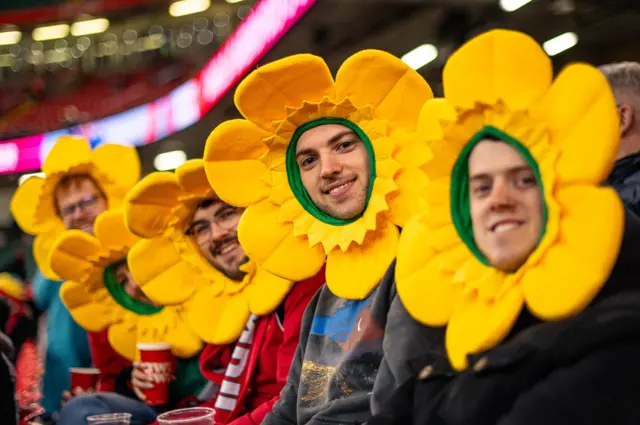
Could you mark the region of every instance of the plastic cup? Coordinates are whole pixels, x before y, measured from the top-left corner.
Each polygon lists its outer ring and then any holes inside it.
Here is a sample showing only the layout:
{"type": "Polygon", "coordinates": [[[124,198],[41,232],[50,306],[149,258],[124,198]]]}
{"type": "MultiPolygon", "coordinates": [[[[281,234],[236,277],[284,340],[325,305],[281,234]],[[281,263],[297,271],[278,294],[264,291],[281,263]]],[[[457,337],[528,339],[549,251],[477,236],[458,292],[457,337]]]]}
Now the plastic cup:
{"type": "Polygon", "coordinates": [[[131,413],[112,413],[110,414],[106,414],[90,416],[86,418],[88,425],[130,425],[131,413]]]}
{"type": "Polygon", "coordinates": [[[188,408],[175,410],[167,412],[158,416],[156,421],[161,425],[214,425],[214,416],[215,412],[213,409],[204,407],[195,407],[193,408],[188,408]]]}
{"type": "Polygon", "coordinates": [[[71,382],[71,390],[76,391],[79,389],[85,392],[90,391],[95,391],[100,377],[100,370],[95,368],[70,368],[71,382]]]}
{"type": "Polygon", "coordinates": [[[153,406],[166,405],[169,400],[169,385],[171,381],[173,373],[173,356],[170,345],[163,342],[157,343],[138,343],[137,347],[140,352],[141,363],[149,376],[154,386],[152,389],[142,391],[146,397],[146,403],[153,406]]]}

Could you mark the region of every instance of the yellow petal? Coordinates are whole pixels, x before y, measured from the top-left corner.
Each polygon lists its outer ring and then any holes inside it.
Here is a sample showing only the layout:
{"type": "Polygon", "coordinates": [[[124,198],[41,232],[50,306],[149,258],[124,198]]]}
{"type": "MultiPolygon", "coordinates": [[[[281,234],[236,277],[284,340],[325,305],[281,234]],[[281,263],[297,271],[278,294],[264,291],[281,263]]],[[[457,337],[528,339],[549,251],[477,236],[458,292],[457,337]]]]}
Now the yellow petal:
{"type": "Polygon", "coordinates": [[[164,238],[142,239],[133,246],[128,255],[128,263],[132,276],[147,296],[153,301],[161,305],[176,304],[183,302],[191,296],[197,285],[203,281],[203,277],[191,268],[181,257],[170,240],[164,238]]]}
{"type": "Polygon", "coordinates": [[[200,159],[192,159],[179,166],[175,171],[175,176],[177,180],[182,187],[184,192],[193,195],[204,197],[211,193],[212,189],[208,182],[204,168],[204,162],[200,159]]]}
{"type": "Polygon", "coordinates": [[[25,288],[22,282],[14,277],[10,273],[6,272],[2,272],[0,275],[0,293],[4,294],[16,299],[21,300],[25,300],[26,298],[25,288]]]}
{"type": "Polygon", "coordinates": [[[353,55],[342,64],[336,76],[336,95],[338,99],[350,98],[357,107],[371,106],[376,118],[387,120],[393,129],[404,128],[412,130],[416,128],[418,117],[423,104],[433,97],[431,89],[422,76],[396,57],[386,52],[374,50],[364,50],[353,55]]]}
{"type": "Polygon", "coordinates": [[[178,203],[178,197],[183,194],[181,187],[174,174],[170,172],[156,172],[148,175],[139,182],[128,194],[125,200],[125,218],[127,226],[131,232],[139,236],[149,238],[160,236],[166,229],[169,222],[173,217],[172,210],[178,203]]]}
{"type": "Polygon", "coordinates": [[[255,275],[253,279],[254,282],[248,290],[249,296],[249,308],[250,312],[259,316],[264,316],[276,310],[279,305],[283,302],[294,284],[292,281],[280,278],[258,267],[255,275]]]}
{"type": "MultiPolygon", "coordinates": [[[[164,308],[161,313],[167,322],[165,329],[157,329],[157,332],[160,336],[160,341],[169,343],[173,354],[180,358],[190,358],[196,355],[201,351],[203,344],[200,338],[188,324],[186,320],[186,314],[178,311],[177,307],[168,306],[164,308]]],[[[139,331],[139,335],[146,330],[143,327],[148,327],[147,323],[153,324],[156,319],[152,316],[147,316],[145,321],[138,324],[139,331]]]]}
{"type": "Polygon", "coordinates": [[[231,120],[222,123],[212,131],[207,140],[203,157],[207,176],[211,185],[222,200],[232,205],[245,207],[253,204],[265,198],[269,192],[269,187],[262,179],[267,167],[258,159],[268,150],[261,140],[270,135],[248,120],[231,120]]]}
{"type": "Polygon", "coordinates": [[[418,125],[417,132],[421,139],[426,141],[439,140],[444,137],[443,127],[442,126],[444,122],[454,122],[457,116],[454,107],[445,98],[436,98],[426,102],[421,110],[418,125]]]}
{"type": "Polygon", "coordinates": [[[241,217],[238,228],[238,236],[247,256],[253,260],[264,269],[276,275],[289,280],[298,281],[312,277],[318,272],[324,263],[325,257],[322,247],[318,245],[311,248],[306,238],[293,236],[293,225],[289,223],[279,223],[280,208],[267,199],[248,208],[241,217]]]}
{"type": "Polygon", "coordinates": [[[52,249],[55,242],[62,232],[56,231],[51,231],[53,232],[41,233],[35,237],[32,250],[33,250],[34,259],[38,268],[43,275],[45,277],[52,280],[60,280],[59,276],[52,270],[50,260],[52,249]]]}
{"type": "Polygon", "coordinates": [[[494,104],[500,99],[512,110],[525,109],[545,94],[551,84],[553,74],[551,60],[534,39],[522,33],[506,30],[492,30],[472,39],[450,56],[443,70],[443,82],[445,98],[457,107],[470,108],[477,103],[494,104]]]}
{"type": "Polygon", "coordinates": [[[100,173],[107,175],[116,185],[128,189],[134,186],[140,178],[141,166],[139,157],[136,148],[129,146],[117,145],[119,144],[106,143],[96,148],[91,154],[91,160],[100,173]]]}
{"type": "Polygon", "coordinates": [[[422,219],[423,215],[418,215],[409,220],[405,226],[400,236],[395,274],[398,294],[408,311],[417,321],[430,326],[442,326],[447,323],[452,313],[457,298],[452,281],[454,275],[438,268],[437,263],[434,259],[438,254],[425,242],[429,240],[431,231],[424,223],[422,219]]]}
{"type": "Polygon", "coordinates": [[[456,370],[463,370],[468,366],[466,357],[470,354],[478,354],[496,345],[506,337],[520,314],[523,304],[522,287],[516,286],[506,293],[504,297],[494,303],[484,303],[475,292],[468,294],[457,303],[448,324],[446,332],[446,347],[450,362],[456,370]]]}
{"type": "Polygon", "coordinates": [[[94,303],[93,296],[87,292],[85,287],[75,282],[67,281],[60,287],[60,296],[65,306],[69,311],[74,320],[84,329],[90,332],[98,332],[104,329],[111,324],[112,314],[112,309],[116,308],[115,303],[110,297],[106,297],[107,301],[105,304],[98,304],[94,303]]]}
{"type": "Polygon", "coordinates": [[[134,323],[127,321],[116,323],[109,326],[107,335],[109,344],[119,354],[127,359],[132,360],[136,358],[136,345],[138,341],[137,328],[134,323]]]}
{"type": "Polygon", "coordinates": [[[50,258],[50,265],[52,270],[59,276],[66,280],[83,281],[87,274],[94,266],[88,259],[92,257],[97,257],[102,251],[99,241],[94,237],[80,230],[70,230],[65,232],[57,239],[52,248],[50,258]]]}
{"type": "Polygon", "coordinates": [[[547,123],[551,136],[550,141],[562,150],[555,166],[560,184],[576,183],[599,184],[609,175],[617,153],[619,137],[619,121],[615,101],[607,80],[598,69],[583,63],[569,66],[561,72],[545,97],[532,110],[531,114],[534,119],[547,123]]]}
{"type": "Polygon", "coordinates": [[[94,226],[94,232],[103,250],[107,252],[125,249],[134,245],[139,239],[129,232],[125,224],[123,209],[111,209],[104,212],[97,217],[94,226]]]}
{"type": "Polygon", "coordinates": [[[390,219],[393,223],[403,228],[405,223],[414,215],[420,212],[424,208],[422,196],[424,189],[429,183],[429,179],[425,172],[418,169],[407,168],[400,171],[394,180],[400,189],[390,194],[387,199],[389,206],[390,219]]]}
{"type": "Polygon", "coordinates": [[[208,343],[213,344],[216,339],[217,330],[221,325],[220,319],[228,297],[222,296],[211,291],[210,288],[204,287],[195,293],[191,301],[187,315],[187,319],[191,327],[201,339],[208,343]]]}
{"type": "MultiPolygon", "coordinates": [[[[31,234],[37,234],[43,230],[43,225],[36,220],[36,208],[38,207],[40,198],[45,180],[41,178],[33,176],[20,185],[17,189],[11,200],[10,206],[11,212],[16,222],[24,232],[31,234]]],[[[51,219],[55,219],[53,206],[49,207],[51,219]]]]}
{"type": "Polygon", "coordinates": [[[385,228],[380,228],[366,236],[362,246],[354,243],[344,252],[337,248],[328,254],[326,272],[327,284],[332,293],[339,297],[350,299],[365,299],[377,286],[396,255],[399,231],[392,223],[388,222],[385,228]]]}
{"type": "Polygon", "coordinates": [[[213,343],[217,345],[222,345],[229,344],[237,340],[241,335],[250,316],[246,295],[241,294],[226,298],[221,311],[220,321],[221,325],[216,327],[213,343]]]}
{"type": "Polygon", "coordinates": [[[43,164],[42,171],[48,176],[56,173],[67,172],[71,168],[83,164],[87,164],[91,163],[91,149],[89,143],[85,138],[77,136],[63,136],[58,139],[46,158],[43,164]]]}
{"type": "Polygon", "coordinates": [[[272,131],[272,121],[284,120],[287,112],[285,108],[298,108],[302,106],[303,101],[318,102],[333,90],[333,80],[329,69],[322,58],[308,54],[299,54],[275,61],[259,68],[247,76],[239,85],[234,98],[236,106],[243,116],[267,131],[272,131]]]}
{"type": "Polygon", "coordinates": [[[559,190],[557,200],[563,211],[560,221],[558,240],[543,257],[540,263],[525,273],[522,282],[527,303],[531,311],[539,317],[546,320],[557,320],[577,313],[589,304],[608,279],[617,258],[624,226],[624,211],[617,193],[609,188],[598,188],[587,186],[575,186],[559,190]]]}

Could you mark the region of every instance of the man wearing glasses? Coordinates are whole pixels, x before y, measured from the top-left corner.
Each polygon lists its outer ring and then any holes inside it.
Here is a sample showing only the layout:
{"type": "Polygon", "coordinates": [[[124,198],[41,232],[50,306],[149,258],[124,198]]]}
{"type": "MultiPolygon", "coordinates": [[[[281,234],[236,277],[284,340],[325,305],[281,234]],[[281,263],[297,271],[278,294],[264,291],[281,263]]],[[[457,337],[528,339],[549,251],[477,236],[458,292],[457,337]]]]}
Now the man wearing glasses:
{"type": "Polygon", "coordinates": [[[200,249],[203,255],[213,267],[224,273],[229,278],[240,282],[245,274],[239,267],[248,261],[247,257],[239,243],[237,236],[237,225],[244,209],[234,207],[215,199],[208,199],[199,204],[194,213],[192,221],[186,233],[191,236],[200,249]]]}
{"type": "Polygon", "coordinates": [[[57,237],[65,230],[76,229],[93,234],[93,224],[97,216],[111,206],[117,205],[140,176],[140,161],[135,148],[112,144],[104,144],[92,150],[88,140],[75,136],[64,136],[58,139],[44,161],[42,168],[44,177],[32,176],[19,186],[11,201],[11,211],[16,221],[24,232],[37,236],[32,247],[39,270],[32,283],[34,301],[38,308],[47,314],[47,333],[43,405],[47,418],[59,409],[63,391],[69,389],[69,367],[91,367],[91,357],[86,332],[74,322],[59,296],[61,283],[49,265],[49,253],[57,237]]]}
{"type": "MultiPolygon", "coordinates": [[[[144,239],[128,256],[129,271],[151,301],[169,304],[190,303],[189,321],[195,333],[207,344],[199,356],[199,372],[211,383],[193,393],[196,398],[188,401],[214,408],[216,424],[251,425],[259,424],[279,398],[280,391],[285,384],[290,365],[299,341],[301,319],[308,302],[324,281],[323,269],[317,276],[295,283],[275,276],[257,268],[248,258],[238,240],[238,226],[244,209],[229,205],[219,199],[210,186],[201,160],[190,160],[172,172],[152,173],[140,181],[127,195],[124,208],[128,230],[144,239]],[[222,299],[213,289],[224,287],[222,299]],[[194,316],[194,305],[202,306],[194,316]],[[250,310],[251,304],[261,306],[250,310]],[[181,294],[192,293],[185,299],[181,294]]],[[[135,363],[129,381],[134,394],[119,393],[109,396],[109,403],[92,403],[97,409],[90,414],[98,414],[128,411],[132,401],[124,395],[137,397],[142,411],[145,399],[144,392],[154,385],[143,364],[135,363]]],[[[171,399],[167,405],[155,407],[152,416],[187,401],[171,399]]],[[[173,386],[181,386],[190,377],[177,374],[173,386]]],[[[131,422],[144,423],[147,419],[134,415],[131,422]]],[[[65,421],[64,425],[84,424],[84,418],[79,421],[65,421]]],[[[89,404],[101,395],[84,396],[89,404]]]]}

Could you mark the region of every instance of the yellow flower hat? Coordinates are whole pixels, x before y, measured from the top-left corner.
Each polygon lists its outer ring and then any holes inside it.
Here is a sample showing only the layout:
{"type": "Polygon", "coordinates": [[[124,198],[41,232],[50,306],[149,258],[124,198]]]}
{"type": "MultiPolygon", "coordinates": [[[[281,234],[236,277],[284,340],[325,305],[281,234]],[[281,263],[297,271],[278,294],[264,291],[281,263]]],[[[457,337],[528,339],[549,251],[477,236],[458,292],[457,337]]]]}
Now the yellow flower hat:
{"type": "Polygon", "coordinates": [[[33,247],[34,256],[38,267],[46,278],[59,279],[49,266],[49,254],[56,239],[65,228],[63,223],[56,210],[55,191],[58,183],[63,176],[71,174],[88,174],[94,179],[106,196],[109,208],[118,207],[127,192],[140,178],[140,160],[135,148],[113,144],[104,144],[92,151],[89,143],[85,138],[74,136],[62,136],[56,143],[46,158],[43,165],[44,178],[33,176],[19,186],[11,201],[11,211],[17,223],[23,231],[36,236],[33,247]]]}
{"type": "Polygon", "coordinates": [[[242,282],[233,281],[209,264],[190,237],[185,234],[196,206],[204,200],[217,198],[206,177],[202,160],[195,159],[187,161],[173,172],[155,172],[142,179],[127,196],[125,201],[126,219],[129,229],[144,239],[131,250],[128,261],[132,274],[147,296],[153,301],[163,305],[190,303],[188,318],[191,326],[202,339],[212,344],[226,344],[235,341],[241,334],[251,313],[265,315],[276,309],[292,288],[293,282],[269,274],[251,262],[242,266],[247,273],[242,282]]]}
{"type": "Polygon", "coordinates": [[[415,132],[420,109],[432,95],[431,89],[421,76],[397,58],[383,51],[365,50],[350,57],[341,66],[334,81],[328,66],[320,57],[307,54],[295,55],[266,65],[253,72],[240,84],[235,95],[235,104],[246,120],[232,120],[219,125],[209,136],[204,154],[207,176],[220,198],[232,205],[248,207],[239,223],[239,237],[247,255],[269,272],[296,281],[313,276],[327,261],[326,276],[329,289],[338,296],[350,299],[364,299],[371,293],[396,255],[399,228],[419,207],[417,194],[428,182],[427,176],[417,168],[430,158],[430,153],[424,144],[415,142],[415,132]],[[295,144],[300,134],[314,126],[331,123],[347,126],[360,136],[368,150],[371,168],[371,181],[366,209],[360,216],[348,221],[335,219],[320,211],[311,201],[299,179],[299,170],[295,162],[295,144]]]}
{"type": "Polygon", "coordinates": [[[51,267],[58,275],[67,280],[60,289],[61,299],[76,322],[87,331],[98,332],[106,328],[110,345],[121,355],[131,360],[136,359],[136,342],[166,342],[170,344],[174,355],[183,358],[189,358],[200,352],[203,342],[189,326],[186,319],[188,312],[188,304],[158,307],[138,301],[128,296],[109,267],[125,259],[131,247],[138,243],[139,239],[130,233],[125,226],[123,210],[119,209],[111,209],[100,214],[94,223],[95,237],[79,230],[65,231],[56,241],[51,253],[51,267]]]}
{"type": "Polygon", "coordinates": [[[432,140],[433,160],[424,167],[432,181],[424,195],[427,206],[423,213],[412,218],[404,228],[399,245],[396,273],[398,293],[411,315],[421,323],[432,326],[446,326],[446,347],[451,364],[459,371],[467,367],[467,354],[478,354],[495,346],[507,336],[524,306],[542,320],[558,320],[577,314],[590,303],[607,279],[616,259],[623,231],[623,209],[615,190],[599,186],[611,170],[617,150],[619,126],[614,99],[605,79],[596,68],[582,64],[569,65],[553,82],[551,61],[536,42],[524,34],[502,30],[494,30],[474,38],[451,56],[444,69],[443,80],[446,100],[427,101],[420,118],[420,132],[432,140]],[[531,166],[541,186],[545,204],[545,226],[539,243],[524,265],[515,272],[506,273],[491,267],[475,244],[469,213],[467,162],[473,146],[487,136],[493,136],[515,147],[531,166]]]}
{"type": "Polygon", "coordinates": [[[3,295],[7,296],[17,301],[25,301],[27,297],[26,296],[24,286],[22,282],[9,273],[0,273],[0,296],[3,295]]]}

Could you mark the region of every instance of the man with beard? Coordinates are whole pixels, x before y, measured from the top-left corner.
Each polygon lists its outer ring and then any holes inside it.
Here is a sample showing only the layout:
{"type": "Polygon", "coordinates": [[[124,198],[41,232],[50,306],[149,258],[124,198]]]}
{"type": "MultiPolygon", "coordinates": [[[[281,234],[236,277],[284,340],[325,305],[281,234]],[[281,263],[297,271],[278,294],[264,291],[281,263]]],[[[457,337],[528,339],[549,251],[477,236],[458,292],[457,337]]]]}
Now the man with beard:
{"type": "MultiPolygon", "coordinates": [[[[279,278],[261,269],[248,259],[238,239],[238,227],[245,208],[237,208],[222,201],[209,184],[202,160],[191,160],[176,169],[175,173],[154,173],[146,177],[131,191],[126,200],[127,223],[131,231],[148,240],[128,258],[132,274],[150,300],[163,303],[179,302],[190,303],[193,314],[189,322],[196,333],[207,343],[199,358],[202,374],[216,386],[216,392],[203,405],[215,408],[215,419],[218,424],[252,425],[259,424],[275,403],[284,384],[299,339],[301,318],[309,300],[325,280],[322,271],[312,278],[295,282],[279,278]],[[153,257],[161,249],[165,257],[156,261],[153,257]]],[[[132,377],[134,388],[145,389],[153,386],[141,367],[136,367],[132,377]]]]}
{"type": "Polygon", "coordinates": [[[55,240],[64,230],[78,229],[92,234],[94,220],[103,211],[121,201],[125,193],[138,180],[140,172],[139,156],[134,148],[106,143],[92,151],[89,143],[84,137],[64,136],[59,139],[46,157],[42,169],[45,177],[33,176],[19,186],[11,202],[11,210],[18,225],[27,233],[36,235],[34,246],[34,255],[40,271],[33,280],[33,295],[36,306],[47,314],[47,345],[45,365],[43,406],[49,416],[59,409],[63,391],[69,387],[69,367],[90,367],[91,359],[86,332],[75,323],[60,299],[59,292],[62,283],[51,270],[48,263],[49,252],[55,240]],[[117,166],[112,162],[115,157],[119,162],[117,166]]]}

